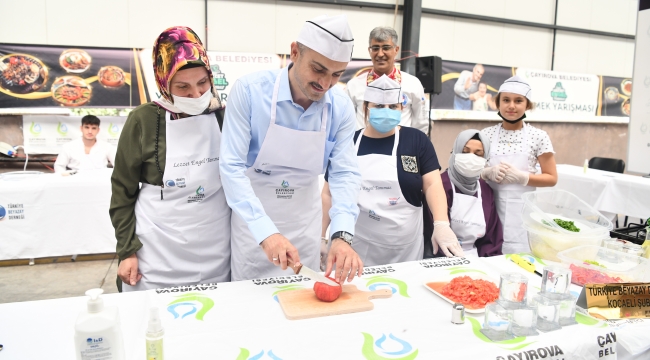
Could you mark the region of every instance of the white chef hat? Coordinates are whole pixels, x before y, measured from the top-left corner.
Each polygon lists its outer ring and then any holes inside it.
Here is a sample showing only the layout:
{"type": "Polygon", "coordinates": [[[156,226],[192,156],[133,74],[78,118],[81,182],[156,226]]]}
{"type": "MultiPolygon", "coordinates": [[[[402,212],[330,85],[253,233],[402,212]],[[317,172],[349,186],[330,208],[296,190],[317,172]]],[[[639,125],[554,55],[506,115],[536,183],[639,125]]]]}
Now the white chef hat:
{"type": "Polygon", "coordinates": [[[395,104],[401,102],[401,85],[384,74],[379,78],[367,85],[364,95],[364,100],[370,102],[377,104],[395,104]]]}
{"type": "Polygon", "coordinates": [[[329,17],[327,15],[323,15],[306,22],[303,27],[296,41],[332,60],[340,62],[348,62],[351,60],[354,43],[352,32],[349,26],[346,15],[342,15],[329,17]]]}
{"type": "Polygon", "coordinates": [[[499,88],[499,93],[505,92],[512,93],[524,96],[530,101],[532,101],[532,90],[529,84],[523,79],[516,75],[506,80],[499,88]]]}

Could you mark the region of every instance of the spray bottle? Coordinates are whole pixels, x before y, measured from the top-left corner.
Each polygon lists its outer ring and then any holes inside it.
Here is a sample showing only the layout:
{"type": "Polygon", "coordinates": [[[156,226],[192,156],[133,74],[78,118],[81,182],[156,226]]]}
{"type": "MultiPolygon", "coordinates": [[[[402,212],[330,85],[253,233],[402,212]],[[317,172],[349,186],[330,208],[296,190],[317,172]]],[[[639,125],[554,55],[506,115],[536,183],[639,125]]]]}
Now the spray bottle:
{"type": "Polygon", "coordinates": [[[146,336],[146,360],[164,360],[163,345],[163,338],[164,332],[159,315],[158,307],[151,307],[148,325],[146,336]]]}
{"type": "Polygon", "coordinates": [[[125,360],[122,331],[121,332],[118,308],[113,306],[104,307],[103,299],[99,296],[104,292],[100,288],[87,290],[85,294],[90,297],[87,303],[87,309],[80,312],[75,325],[75,340],[76,360],[83,360],[100,359],[105,360],[125,360]]]}

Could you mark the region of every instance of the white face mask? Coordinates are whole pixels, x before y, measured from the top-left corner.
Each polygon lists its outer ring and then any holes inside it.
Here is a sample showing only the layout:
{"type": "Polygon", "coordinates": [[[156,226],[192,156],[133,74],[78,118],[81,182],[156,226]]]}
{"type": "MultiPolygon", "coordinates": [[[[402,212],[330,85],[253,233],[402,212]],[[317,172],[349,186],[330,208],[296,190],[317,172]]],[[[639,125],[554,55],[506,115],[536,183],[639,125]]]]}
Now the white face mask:
{"type": "Polygon", "coordinates": [[[208,107],[212,98],[212,92],[210,88],[202,95],[198,98],[179,97],[179,96],[172,95],[173,101],[174,101],[173,105],[184,113],[190,115],[198,115],[203,113],[208,107]]]}
{"type": "Polygon", "coordinates": [[[478,156],[472,153],[463,153],[461,154],[456,154],[454,158],[454,165],[457,172],[466,177],[478,177],[481,173],[485,166],[487,161],[485,158],[478,156]]]}

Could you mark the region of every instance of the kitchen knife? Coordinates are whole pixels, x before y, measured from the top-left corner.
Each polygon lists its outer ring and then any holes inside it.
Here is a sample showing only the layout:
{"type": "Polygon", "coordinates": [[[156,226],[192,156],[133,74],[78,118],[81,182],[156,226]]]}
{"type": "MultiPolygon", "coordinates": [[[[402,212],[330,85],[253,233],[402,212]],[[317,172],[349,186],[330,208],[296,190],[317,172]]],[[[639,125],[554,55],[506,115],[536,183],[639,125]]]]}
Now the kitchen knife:
{"type": "Polygon", "coordinates": [[[323,275],[301,264],[293,264],[291,267],[295,273],[309,278],[313,280],[318,282],[322,282],[332,286],[339,286],[339,284],[329,279],[323,275]]]}

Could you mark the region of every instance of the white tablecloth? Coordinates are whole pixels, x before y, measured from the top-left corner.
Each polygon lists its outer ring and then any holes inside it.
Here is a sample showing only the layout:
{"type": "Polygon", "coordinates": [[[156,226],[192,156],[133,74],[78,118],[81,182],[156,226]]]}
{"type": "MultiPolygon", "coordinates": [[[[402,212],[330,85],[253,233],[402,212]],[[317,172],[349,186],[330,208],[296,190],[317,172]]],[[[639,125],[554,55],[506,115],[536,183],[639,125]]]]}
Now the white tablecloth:
{"type": "Polygon", "coordinates": [[[593,169],[587,169],[587,173],[583,173],[583,167],[562,164],[557,166],[558,180],[555,188],[571,192],[609,218],[615,214],[620,214],[643,219],[650,217],[650,179],[626,174],[621,174],[593,169]]]}
{"type": "Polygon", "coordinates": [[[5,216],[0,222],[0,260],[34,258],[42,257],[115,252],[116,240],[108,212],[111,194],[110,177],[113,169],[81,172],[74,175],[65,177],[58,174],[47,174],[23,176],[19,179],[10,180],[6,177],[0,181],[0,204],[5,210],[5,216]]]}
{"type": "MultiPolygon", "coordinates": [[[[620,345],[628,339],[616,333],[620,325],[603,322],[581,315],[577,319],[579,323],[554,332],[497,343],[490,342],[478,332],[483,322],[483,314],[467,316],[464,325],[451,324],[451,305],[425,288],[424,283],[457,272],[482,272],[497,279],[502,272],[521,272],[529,277],[529,296],[540,290],[540,277],[523,271],[503,256],[489,259],[438,259],[367,268],[362,278],[352,281],[361,291],[389,287],[393,292],[392,298],[372,300],[375,309],[365,312],[299,320],[287,320],[274,296],[279,291],[312,287],[314,282],[299,275],[266,279],[185,287],[104,296],[105,305],[119,307],[127,359],[145,359],[145,333],[149,306],[159,306],[164,332],[165,359],[311,359],[536,359],[618,359],[649,359],[650,353],[646,352],[633,356],[620,345]]],[[[87,305],[84,297],[20,303],[0,304],[0,341],[4,346],[0,359],[74,359],[73,329],[78,312],[87,305]]],[[[629,330],[648,322],[641,319],[639,323],[625,323],[629,330]]]]}

